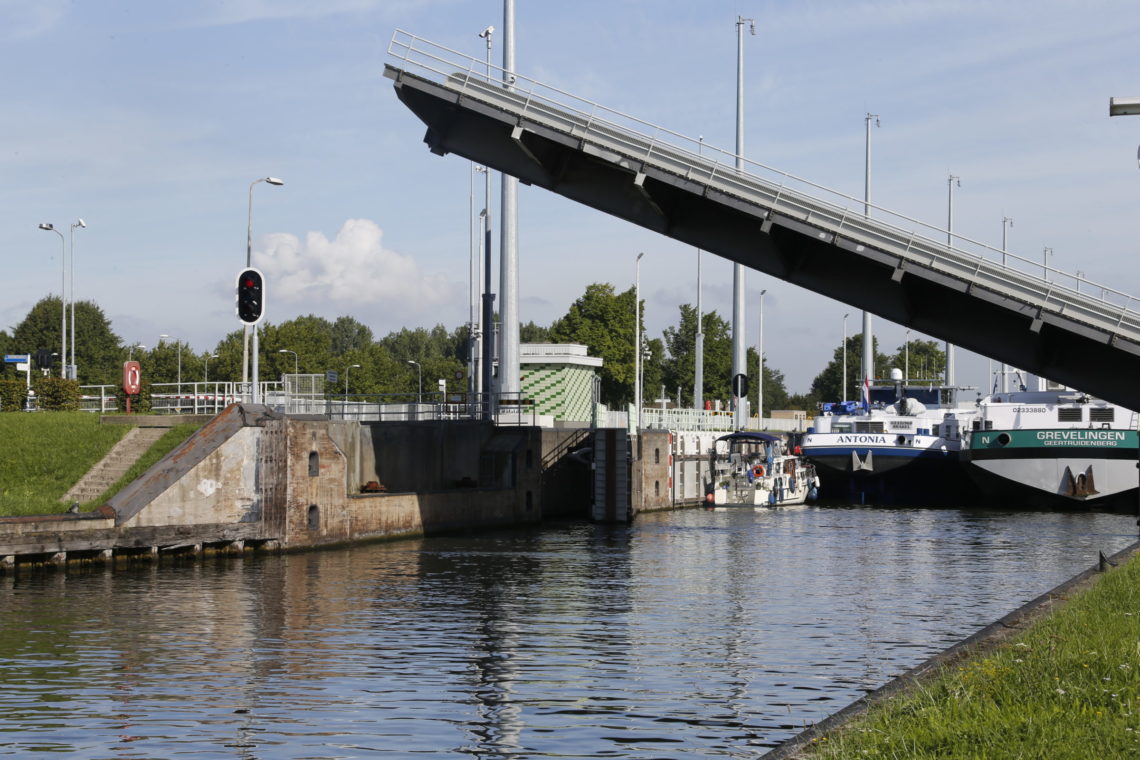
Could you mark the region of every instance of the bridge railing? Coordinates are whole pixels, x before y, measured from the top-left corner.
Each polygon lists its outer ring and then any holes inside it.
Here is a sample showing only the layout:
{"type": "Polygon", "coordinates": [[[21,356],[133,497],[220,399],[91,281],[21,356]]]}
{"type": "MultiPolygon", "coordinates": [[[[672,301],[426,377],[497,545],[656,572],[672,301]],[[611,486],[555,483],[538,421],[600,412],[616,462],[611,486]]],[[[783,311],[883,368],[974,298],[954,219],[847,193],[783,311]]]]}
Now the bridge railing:
{"type": "Polygon", "coordinates": [[[466,96],[530,121],[528,126],[580,140],[583,151],[629,166],[635,172],[658,170],[704,186],[710,195],[722,194],[750,202],[785,222],[805,224],[822,239],[855,249],[862,245],[885,253],[904,270],[918,266],[1029,304],[1036,308],[1073,319],[1140,343],[1140,314],[1132,309],[1139,301],[1127,293],[903,215],[755,161],[740,159],[730,152],[579,97],[397,29],[387,52],[405,68],[466,96]]]}

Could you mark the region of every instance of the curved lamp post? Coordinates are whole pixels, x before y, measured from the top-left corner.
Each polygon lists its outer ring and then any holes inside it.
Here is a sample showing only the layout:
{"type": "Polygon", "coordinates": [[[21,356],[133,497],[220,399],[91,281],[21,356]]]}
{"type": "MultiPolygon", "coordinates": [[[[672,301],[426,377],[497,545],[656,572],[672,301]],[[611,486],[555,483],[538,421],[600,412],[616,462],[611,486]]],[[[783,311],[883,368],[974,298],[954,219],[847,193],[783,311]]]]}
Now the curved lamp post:
{"type": "MultiPolygon", "coordinates": [[[[253,187],[257,184],[263,182],[271,185],[280,186],[284,184],[283,180],[273,177],[263,177],[250,183],[248,196],[247,242],[246,268],[251,267],[252,222],[252,199],[253,187]]],[[[251,325],[245,324],[244,329],[243,352],[243,374],[242,378],[243,386],[249,382],[249,348],[251,329],[251,325]]],[[[257,332],[253,330],[254,341],[253,362],[254,390],[252,399],[255,403],[259,401],[256,387],[258,379],[257,366],[258,357],[257,332]]]]}
{"type": "Polygon", "coordinates": [[[77,227],[86,228],[86,222],[80,217],[76,222],[70,225],[70,278],[71,287],[70,310],[71,314],[70,327],[70,347],[71,357],[70,378],[77,380],[77,363],[75,345],[76,334],[75,315],[74,266],[74,231],[77,227]]]}
{"type": "Polygon", "coordinates": [[[418,400],[422,400],[422,368],[419,362],[412,360],[406,360],[406,363],[411,364],[416,366],[418,375],[418,400]]]}
{"type": "Polygon", "coordinates": [[[66,377],[67,371],[67,311],[66,288],[66,242],[62,233],[54,227],[52,223],[39,223],[38,228],[42,230],[55,232],[60,237],[61,243],[61,303],[62,307],[61,324],[61,349],[60,353],[61,363],[60,377],[66,377]]]}
{"type": "Polygon", "coordinates": [[[297,352],[291,350],[285,349],[279,349],[277,353],[289,353],[294,356],[295,364],[295,375],[299,374],[299,361],[297,352]]]}
{"type": "Polygon", "coordinates": [[[218,358],[218,354],[212,354],[206,356],[204,360],[204,378],[203,382],[208,384],[208,362],[212,359],[218,358]]]}

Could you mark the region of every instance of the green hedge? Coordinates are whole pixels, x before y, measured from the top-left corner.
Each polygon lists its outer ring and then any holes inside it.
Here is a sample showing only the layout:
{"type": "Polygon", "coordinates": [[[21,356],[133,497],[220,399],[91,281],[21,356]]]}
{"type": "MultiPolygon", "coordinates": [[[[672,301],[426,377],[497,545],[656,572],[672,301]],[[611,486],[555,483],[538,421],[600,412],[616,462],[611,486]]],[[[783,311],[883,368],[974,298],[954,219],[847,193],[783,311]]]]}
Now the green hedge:
{"type": "Polygon", "coordinates": [[[56,377],[41,377],[33,380],[32,387],[36,394],[36,402],[39,409],[45,411],[78,411],[80,407],[80,398],[81,394],[78,381],[64,379],[56,377]]]}

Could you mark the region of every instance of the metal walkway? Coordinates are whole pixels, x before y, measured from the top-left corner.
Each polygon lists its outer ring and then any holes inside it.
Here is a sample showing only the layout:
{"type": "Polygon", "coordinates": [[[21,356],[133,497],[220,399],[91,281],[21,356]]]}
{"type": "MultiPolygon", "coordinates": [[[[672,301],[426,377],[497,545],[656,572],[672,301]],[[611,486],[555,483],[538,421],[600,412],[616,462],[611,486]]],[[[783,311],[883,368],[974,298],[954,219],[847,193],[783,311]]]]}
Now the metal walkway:
{"type": "Polygon", "coordinates": [[[388,49],[396,63],[384,66],[400,100],[428,126],[425,142],[438,155],[454,153],[660,233],[908,327],[1131,408],[1140,408],[1140,314],[1133,310],[1140,302],[1127,294],[956,235],[950,248],[946,232],[873,205],[866,211],[862,201],[754,162],[737,171],[734,155],[516,75],[507,90],[501,69],[398,30],[388,49]]]}

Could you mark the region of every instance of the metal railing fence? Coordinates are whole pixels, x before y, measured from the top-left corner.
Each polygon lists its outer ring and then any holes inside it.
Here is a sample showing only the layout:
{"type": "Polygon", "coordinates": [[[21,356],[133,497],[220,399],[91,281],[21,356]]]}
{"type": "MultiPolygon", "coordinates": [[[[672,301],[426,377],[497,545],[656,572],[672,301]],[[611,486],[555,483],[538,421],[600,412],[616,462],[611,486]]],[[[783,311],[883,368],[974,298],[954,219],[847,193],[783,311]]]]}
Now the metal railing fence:
{"type": "Polygon", "coordinates": [[[821,238],[838,244],[842,239],[854,251],[866,246],[897,256],[900,262],[936,271],[1118,335],[1140,343],[1140,313],[1133,309],[1140,301],[1128,293],[943,229],[755,161],[744,159],[745,171],[736,168],[736,154],[511,72],[509,90],[503,84],[504,69],[492,65],[488,76],[486,62],[397,29],[388,47],[389,57],[454,91],[528,120],[531,126],[546,128],[581,140],[584,151],[610,160],[643,162],[642,170],[648,167],[706,185],[709,193],[741,198],[781,216],[810,226],[821,238]],[[954,241],[951,246],[934,238],[954,241]]]}

